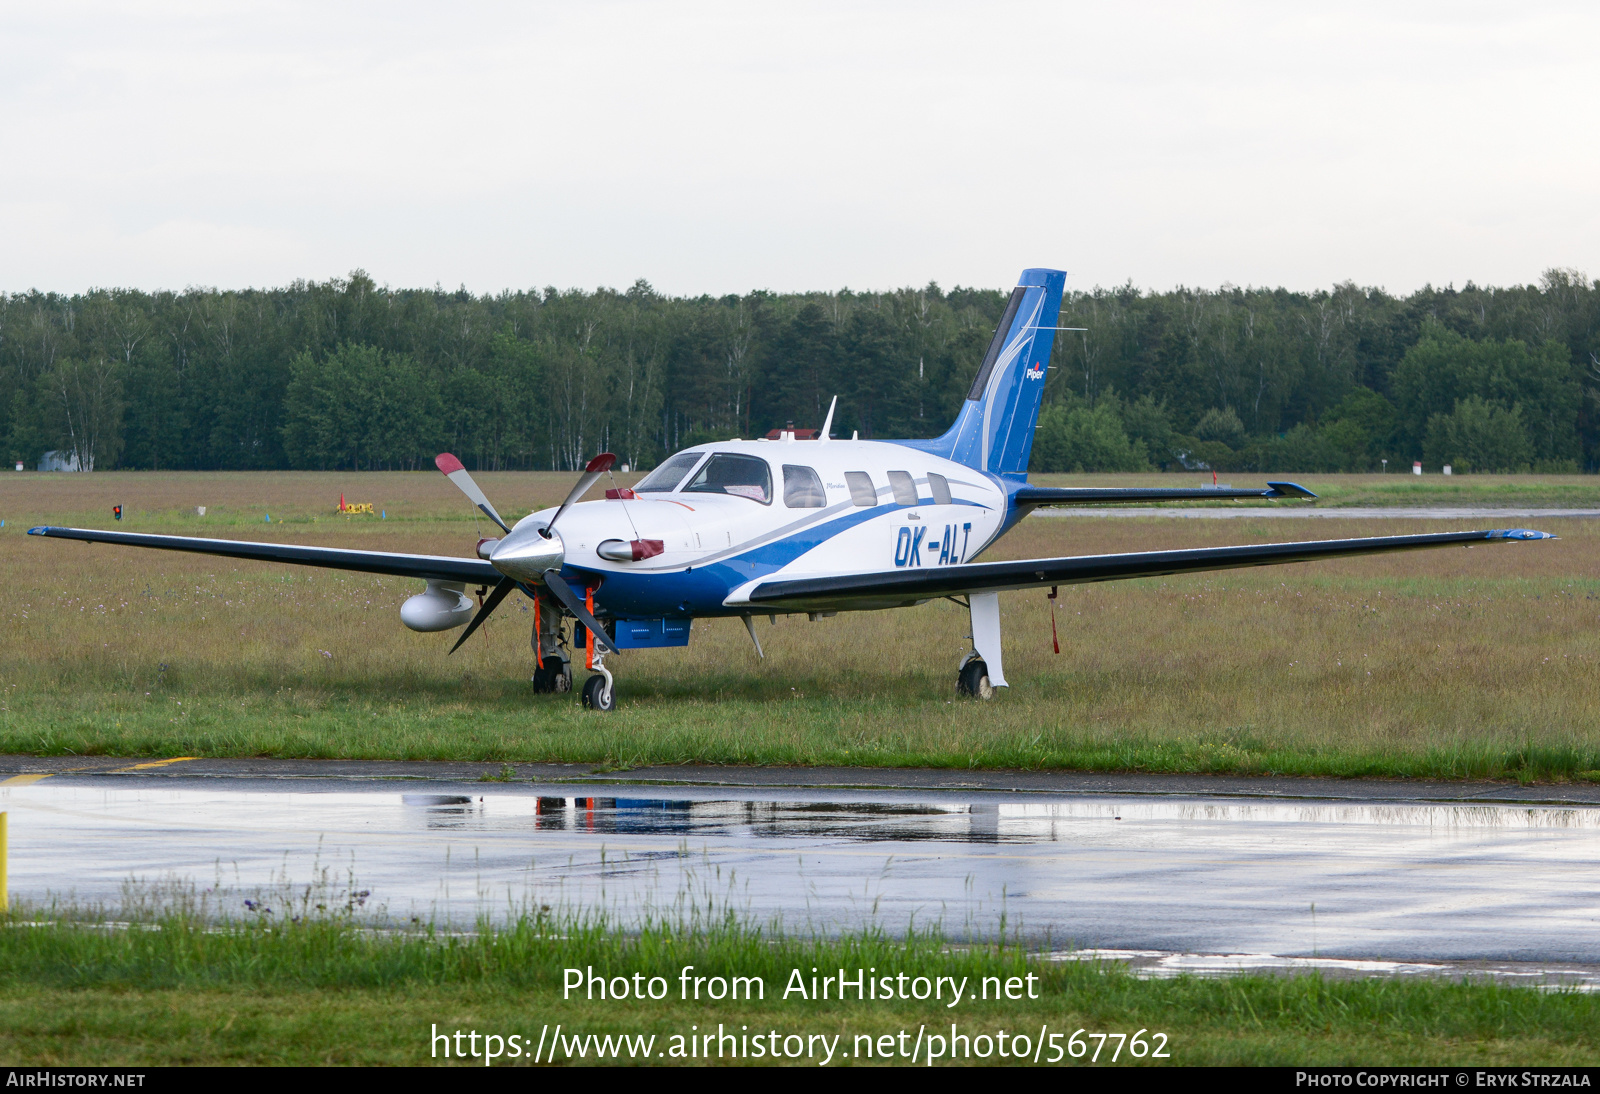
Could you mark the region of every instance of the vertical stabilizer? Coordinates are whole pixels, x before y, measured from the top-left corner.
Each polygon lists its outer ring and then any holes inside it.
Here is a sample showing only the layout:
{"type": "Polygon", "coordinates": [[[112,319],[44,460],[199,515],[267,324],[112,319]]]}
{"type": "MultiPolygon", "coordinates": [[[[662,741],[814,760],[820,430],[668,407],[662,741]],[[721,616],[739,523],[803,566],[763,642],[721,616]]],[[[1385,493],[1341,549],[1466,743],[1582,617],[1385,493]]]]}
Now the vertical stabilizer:
{"type": "Polygon", "coordinates": [[[1029,460],[1061,304],[1065,272],[1047,269],[1026,269],[1007,303],[1006,309],[954,425],[938,440],[917,444],[943,456],[996,475],[1025,476],[1029,460]]]}

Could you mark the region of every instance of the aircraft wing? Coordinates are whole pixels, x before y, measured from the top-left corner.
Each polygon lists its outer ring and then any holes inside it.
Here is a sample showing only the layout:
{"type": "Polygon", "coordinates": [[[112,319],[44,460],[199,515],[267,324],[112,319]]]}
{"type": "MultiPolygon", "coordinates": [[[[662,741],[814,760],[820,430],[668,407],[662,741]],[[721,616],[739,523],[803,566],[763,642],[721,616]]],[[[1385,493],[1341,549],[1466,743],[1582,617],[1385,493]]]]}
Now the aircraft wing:
{"type": "Polygon", "coordinates": [[[852,610],[903,605],[940,597],[1144,577],[1172,575],[1438,547],[1557,538],[1547,533],[1521,529],[1510,529],[1331,540],[997,562],[759,581],[748,593],[748,604],[758,610],[852,610]]]}
{"type": "Polygon", "coordinates": [[[1184,500],[1217,500],[1251,498],[1281,499],[1286,498],[1315,498],[1316,494],[1296,484],[1284,482],[1269,482],[1266,489],[1235,489],[1231,487],[1171,488],[1054,488],[1035,486],[1022,486],[1013,497],[1017,505],[1107,504],[1149,503],[1184,500]]]}
{"type": "Polygon", "coordinates": [[[55,538],[189,552],[260,561],[284,563],[442,581],[495,585],[502,577],[489,562],[478,559],[392,553],[257,542],[133,533],[49,526],[31,528],[28,534],[55,538]]]}

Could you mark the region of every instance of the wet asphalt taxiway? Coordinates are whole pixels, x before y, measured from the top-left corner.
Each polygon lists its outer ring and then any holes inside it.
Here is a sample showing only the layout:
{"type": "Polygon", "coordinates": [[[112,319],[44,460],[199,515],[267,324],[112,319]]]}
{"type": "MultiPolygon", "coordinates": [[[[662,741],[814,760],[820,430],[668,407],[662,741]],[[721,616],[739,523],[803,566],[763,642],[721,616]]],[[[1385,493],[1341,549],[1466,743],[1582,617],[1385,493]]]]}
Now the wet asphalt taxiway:
{"type": "Polygon", "coordinates": [[[938,923],[957,935],[1018,931],[1059,949],[1084,948],[1144,966],[1151,974],[1299,959],[1360,970],[1373,961],[1407,971],[1435,962],[1600,964],[1600,788],[1280,779],[707,768],[597,774],[584,767],[228,760],[82,761],[0,757],[0,808],[9,813],[12,899],[118,904],[126,889],[191,882],[216,902],[280,901],[308,884],[323,884],[328,900],[361,891],[367,913],[468,924],[481,914],[499,918],[541,905],[610,909],[623,919],[716,906],[803,930],[938,923]]]}

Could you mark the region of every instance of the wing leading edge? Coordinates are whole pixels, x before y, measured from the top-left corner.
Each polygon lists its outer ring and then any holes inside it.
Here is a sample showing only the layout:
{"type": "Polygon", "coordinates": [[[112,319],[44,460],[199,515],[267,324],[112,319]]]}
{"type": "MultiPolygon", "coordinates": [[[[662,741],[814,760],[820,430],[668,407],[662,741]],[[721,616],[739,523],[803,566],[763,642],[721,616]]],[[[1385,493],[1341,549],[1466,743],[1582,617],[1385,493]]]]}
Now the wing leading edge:
{"type": "Polygon", "coordinates": [[[55,538],[180,551],[259,561],[285,563],[441,581],[495,585],[502,577],[489,562],[476,559],[327,548],[283,544],[120,532],[50,526],[31,528],[28,534],[55,538]]]}
{"type": "Polygon", "coordinates": [[[1557,538],[1549,533],[1521,529],[1510,529],[1364,538],[1028,560],[763,581],[751,588],[747,600],[752,606],[814,610],[844,610],[905,604],[937,597],[1271,565],[1341,557],[1451,546],[1557,538]]]}

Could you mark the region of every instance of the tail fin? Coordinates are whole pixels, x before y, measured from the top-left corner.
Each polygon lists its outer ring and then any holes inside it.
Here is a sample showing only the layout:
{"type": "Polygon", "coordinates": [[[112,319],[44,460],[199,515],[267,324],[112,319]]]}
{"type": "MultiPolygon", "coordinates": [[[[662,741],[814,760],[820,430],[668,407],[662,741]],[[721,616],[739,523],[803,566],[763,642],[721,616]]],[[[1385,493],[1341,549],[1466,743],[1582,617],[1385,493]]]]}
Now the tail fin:
{"type": "Polygon", "coordinates": [[[1012,295],[965,402],[953,426],[941,437],[925,445],[939,454],[990,474],[1025,477],[1027,470],[1062,299],[1065,272],[1046,269],[1026,269],[1012,295]]]}

